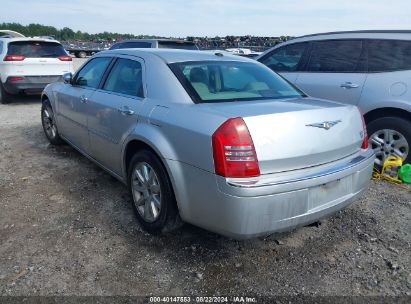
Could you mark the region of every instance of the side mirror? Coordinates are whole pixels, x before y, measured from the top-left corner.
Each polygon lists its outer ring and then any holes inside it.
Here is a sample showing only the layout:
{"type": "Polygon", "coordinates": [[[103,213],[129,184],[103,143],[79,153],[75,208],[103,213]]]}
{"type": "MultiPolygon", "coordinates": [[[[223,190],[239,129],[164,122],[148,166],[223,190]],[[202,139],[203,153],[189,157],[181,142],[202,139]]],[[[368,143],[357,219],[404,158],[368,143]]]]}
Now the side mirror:
{"type": "Polygon", "coordinates": [[[64,73],[63,75],[63,79],[64,83],[69,84],[71,84],[72,78],[73,77],[72,73],[68,72],[69,73],[64,73]]]}
{"type": "Polygon", "coordinates": [[[87,80],[82,77],[80,77],[76,79],[76,85],[81,86],[87,86],[87,80]]]}

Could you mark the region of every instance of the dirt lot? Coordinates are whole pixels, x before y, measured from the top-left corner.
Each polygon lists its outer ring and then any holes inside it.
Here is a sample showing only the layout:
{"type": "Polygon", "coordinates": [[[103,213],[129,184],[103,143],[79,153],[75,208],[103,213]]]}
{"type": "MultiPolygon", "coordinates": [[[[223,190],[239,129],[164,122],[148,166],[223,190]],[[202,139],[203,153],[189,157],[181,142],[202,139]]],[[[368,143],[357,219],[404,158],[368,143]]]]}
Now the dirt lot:
{"type": "Polygon", "coordinates": [[[49,145],[42,131],[40,120],[40,103],[37,97],[17,98],[14,103],[0,107],[0,295],[298,295],[368,295],[411,296],[411,192],[384,182],[374,182],[362,198],[345,210],[323,221],[321,225],[301,228],[288,233],[243,242],[228,239],[188,225],[176,233],[162,237],[152,237],[140,229],[133,215],[126,189],[123,185],[68,146],[54,147],[49,145]]]}

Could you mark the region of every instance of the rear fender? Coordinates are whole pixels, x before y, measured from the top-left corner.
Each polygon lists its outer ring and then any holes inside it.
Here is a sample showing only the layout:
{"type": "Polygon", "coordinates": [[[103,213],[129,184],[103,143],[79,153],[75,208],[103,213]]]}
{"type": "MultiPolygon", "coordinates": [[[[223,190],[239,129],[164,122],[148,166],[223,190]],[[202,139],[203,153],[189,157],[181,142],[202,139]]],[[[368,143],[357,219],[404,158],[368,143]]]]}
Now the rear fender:
{"type": "Polygon", "coordinates": [[[381,100],[381,101],[370,103],[361,103],[358,105],[362,112],[366,115],[369,113],[379,109],[387,108],[396,109],[402,111],[406,111],[411,114],[411,99],[410,101],[400,100],[381,100]]]}
{"type": "Polygon", "coordinates": [[[155,152],[162,162],[167,172],[173,187],[178,206],[179,198],[185,193],[184,184],[176,182],[176,177],[182,175],[181,163],[177,160],[178,158],[175,150],[170,142],[162,132],[161,127],[142,123],[137,125],[131,134],[125,139],[122,150],[123,164],[122,173],[123,171],[124,180],[127,181],[126,149],[129,143],[133,141],[139,141],[150,147],[155,152]]]}

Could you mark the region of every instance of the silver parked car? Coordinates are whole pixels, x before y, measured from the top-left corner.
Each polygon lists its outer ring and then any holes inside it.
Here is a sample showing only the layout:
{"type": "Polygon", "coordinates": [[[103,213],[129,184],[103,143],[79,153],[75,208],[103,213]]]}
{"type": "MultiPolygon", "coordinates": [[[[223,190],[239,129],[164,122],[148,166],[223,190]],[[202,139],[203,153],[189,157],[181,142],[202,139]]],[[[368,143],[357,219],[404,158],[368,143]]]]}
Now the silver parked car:
{"type": "Polygon", "coordinates": [[[411,162],[411,31],[355,31],[353,32],[338,32],[310,35],[297,38],[278,45],[262,54],[257,60],[265,64],[311,96],[333,100],[348,104],[357,105],[364,115],[368,130],[371,145],[376,155],[376,163],[379,167],[390,154],[403,158],[407,164],[411,162]]]}
{"type": "Polygon", "coordinates": [[[375,155],[369,148],[361,113],[354,107],[308,97],[263,65],[250,59],[227,54],[176,50],[146,49],[103,51],[87,61],[74,76],[66,73],[64,82],[48,85],[42,95],[42,121],[45,133],[52,144],[67,142],[128,186],[136,215],[143,228],[152,233],[164,232],[177,227],[182,220],[218,233],[237,238],[247,238],[284,230],[314,222],[345,207],[358,197],[369,183],[375,155]]]}

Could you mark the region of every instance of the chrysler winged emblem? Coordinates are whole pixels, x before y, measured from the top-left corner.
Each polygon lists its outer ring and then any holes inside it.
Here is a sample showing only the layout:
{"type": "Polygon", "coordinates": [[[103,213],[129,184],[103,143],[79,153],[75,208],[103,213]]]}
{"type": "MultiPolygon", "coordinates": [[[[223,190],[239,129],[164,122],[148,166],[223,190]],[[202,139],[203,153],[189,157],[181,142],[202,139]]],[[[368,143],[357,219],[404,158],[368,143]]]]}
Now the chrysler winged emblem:
{"type": "Polygon", "coordinates": [[[336,120],[334,121],[326,121],[319,123],[314,123],[305,125],[308,126],[315,127],[319,128],[322,128],[326,130],[328,130],[337,124],[343,121],[340,120],[336,120]]]}

